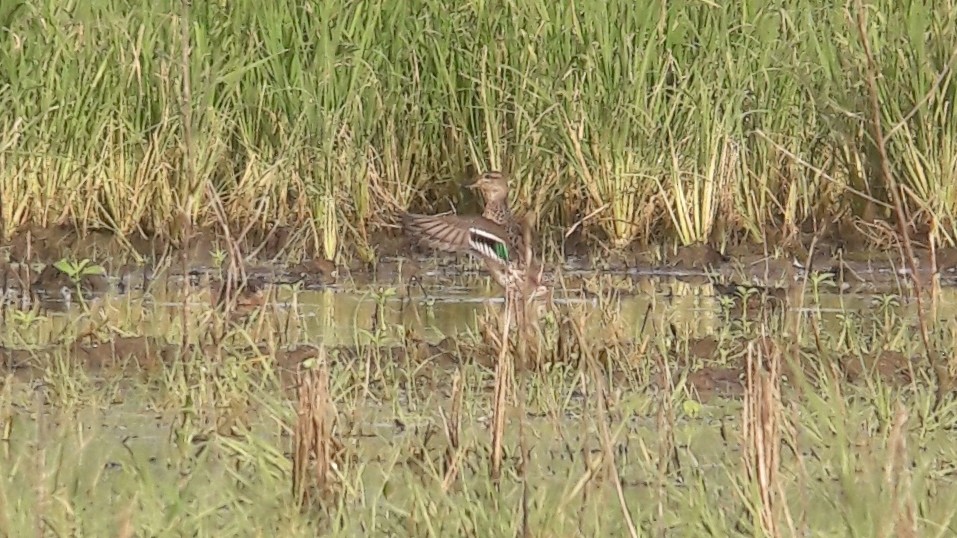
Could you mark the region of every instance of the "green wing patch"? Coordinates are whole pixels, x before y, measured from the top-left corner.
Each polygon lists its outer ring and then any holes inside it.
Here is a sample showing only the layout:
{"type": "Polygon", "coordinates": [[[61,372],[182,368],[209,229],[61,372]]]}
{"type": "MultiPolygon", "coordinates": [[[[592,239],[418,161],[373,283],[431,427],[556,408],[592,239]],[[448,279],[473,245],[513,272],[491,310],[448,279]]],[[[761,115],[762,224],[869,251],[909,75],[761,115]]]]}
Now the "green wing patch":
{"type": "Polygon", "coordinates": [[[509,255],[507,246],[503,243],[500,242],[495,244],[494,249],[497,256],[501,259],[505,261],[509,261],[509,255]]]}
{"type": "Polygon", "coordinates": [[[509,250],[507,244],[502,238],[495,234],[486,230],[476,227],[469,229],[469,246],[474,255],[506,265],[510,263],[509,250]]]}

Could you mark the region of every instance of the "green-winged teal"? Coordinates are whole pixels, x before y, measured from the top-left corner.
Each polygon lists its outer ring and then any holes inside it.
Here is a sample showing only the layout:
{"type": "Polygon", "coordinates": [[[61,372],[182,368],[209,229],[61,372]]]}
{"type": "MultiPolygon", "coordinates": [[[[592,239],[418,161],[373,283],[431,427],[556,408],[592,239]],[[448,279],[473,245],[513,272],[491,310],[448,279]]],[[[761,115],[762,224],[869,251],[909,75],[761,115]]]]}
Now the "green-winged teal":
{"type": "Polygon", "coordinates": [[[483,174],[469,186],[479,190],[484,200],[483,216],[443,215],[439,216],[406,214],[402,217],[405,230],[421,244],[440,251],[468,253],[484,262],[486,267],[496,280],[505,290],[508,299],[523,299],[527,301],[546,294],[548,290],[541,282],[541,267],[534,261],[531,249],[531,232],[527,222],[518,220],[508,205],[508,187],[506,178],[499,172],[492,171],[483,174]]]}

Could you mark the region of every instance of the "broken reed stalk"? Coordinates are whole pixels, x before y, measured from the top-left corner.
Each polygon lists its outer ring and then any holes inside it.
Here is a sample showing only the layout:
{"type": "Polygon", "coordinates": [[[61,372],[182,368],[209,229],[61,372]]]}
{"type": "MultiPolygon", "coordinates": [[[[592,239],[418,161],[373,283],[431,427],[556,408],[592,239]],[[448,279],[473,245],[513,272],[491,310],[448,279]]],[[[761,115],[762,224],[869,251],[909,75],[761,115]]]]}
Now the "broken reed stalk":
{"type": "MultiPolygon", "coordinates": [[[[667,536],[666,519],[666,504],[668,497],[666,486],[668,481],[668,472],[672,461],[677,462],[675,434],[675,415],[672,402],[674,402],[674,381],[664,353],[656,353],[655,358],[662,381],[662,390],[658,393],[656,418],[658,467],[657,480],[657,515],[654,535],[662,537],[667,536]]],[[[680,474],[680,467],[676,466],[676,471],[680,474]]],[[[675,341],[677,346],[677,337],[675,341]]]]}
{"type": "Polygon", "coordinates": [[[916,509],[914,497],[911,491],[911,482],[909,469],[910,461],[908,454],[906,440],[906,426],[908,419],[908,413],[906,408],[903,404],[899,404],[888,436],[886,449],[885,484],[886,490],[885,494],[891,501],[892,515],[891,529],[882,529],[880,536],[892,536],[906,538],[912,538],[918,536],[916,525],[916,509]]]}
{"type": "Polygon", "coordinates": [[[765,535],[773,537],[781,536],[777,524],[776,509],[777,493],[781,491],[778,476],[781,440],[780,429],[780,354],[776,349],[765,350],[763,345],[750,342],[747,351],[747,383],[742,414],[743,438],[745,445],[743,452],[744,464],[749,481],[758,488],[757,520],[755,526],[760,527],[765,535]]]}
{"type": "Polygon", "coordinates": [[[459,475],[461,461],[463,456],[461,448],[461,440],[462,404],[463,396],[461,371],[456,371],[452,383],[451,408],[448,417],[443,416],[445,431],[448,443],[445,456],[444,467],[444,476],[442,484],[442,491],[447,493],[459,475]]]}
{"type": "Polygon", "coordinates": [[[319,357],[301,362],[297,372],[298,405],[293,462],[292,492],[296,503],[301,507],[305,507],[310,500],[324,498],[331,490],[331,485],[333,459],[342,448],[333,437],[335,409],[329,393],[329,375],[324,348],[320,348],[319,357]]]}
{"type": "Polygon", "coordinates": [[[503,455],[503,441],[505,425],[505,416],[507,408],[507,398],[510,382],[511,366],[508,353],[509,335],[513,299],[510,293],[506,293],[503,329],[501,338],[500,349],[495,374],[492,431],[492,445],[490,475],[492,480],[498,485],[501,474],[501,470],[503,455]]]}
{"type": "Polygon", "coordinates": [[[529,499],[528,468],[531,452],[525,434],[525,421],[526,417],[525,398],[524,388],[520,385],[515,388],[518,392],[518,438],[521,455],[520,465],[517,470],[521,483],[522,490],[521,495],[521,537],[528,538],[532,535],[529,524],[529,499]]]}

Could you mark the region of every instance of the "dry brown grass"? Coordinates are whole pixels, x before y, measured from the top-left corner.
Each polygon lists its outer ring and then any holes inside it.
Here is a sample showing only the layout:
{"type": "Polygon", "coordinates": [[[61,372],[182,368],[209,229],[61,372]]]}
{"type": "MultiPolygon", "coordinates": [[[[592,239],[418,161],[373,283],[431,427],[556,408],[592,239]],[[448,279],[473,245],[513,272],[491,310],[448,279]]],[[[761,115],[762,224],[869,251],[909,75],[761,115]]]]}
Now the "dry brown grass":
{"type": "Polygon", "coordinates": [[[335,462],[344,448],[334,436],[336,417],[336,408],[329,394],[329,373],[325,350],[321,349],[319,358],[308,360],[301,364],[297,373],[298,410],[294,436],[295,444],[293,455],[292,488],[293,497],[300,507],[328,501],[335,488],[335,462]]]}

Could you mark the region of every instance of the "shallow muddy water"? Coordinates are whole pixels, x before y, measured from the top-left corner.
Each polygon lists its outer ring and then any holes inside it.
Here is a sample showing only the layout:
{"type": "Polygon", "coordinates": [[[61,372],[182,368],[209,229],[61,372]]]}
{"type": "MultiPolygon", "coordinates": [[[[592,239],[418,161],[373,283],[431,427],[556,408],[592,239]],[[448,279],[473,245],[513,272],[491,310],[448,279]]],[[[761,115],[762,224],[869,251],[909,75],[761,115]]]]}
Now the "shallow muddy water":
{"type": "MultiPolygon", "coordinates": [[[[475,329],[478,319],[487,311],[500,312],[503,301],[500,290],[490,280],[475,272],[467,276],[425,275],[415,283],[397,285],[360,278],[316,288],[284,283],[282,275],[259,273],[267,281],[263,303],[245,312],[245,318],[270,317],[288,334],[289,341],[329,345],[350,345],[365,339],[378,327],[383,338],[394,334],[398,328],[414,329],[431,341],[475,329]]],[[[602,309],[612,312],[630,332],[627,337],[640,338],[642,331],[663,323],[675,324],[696,335],[709,334],[729,320],[740,318],[741,292],[716,285],[700,274],[663,275],[659,273],[606,274],[599,276],[578,271],[566,275],[563,288],[555,289],[553,301],[558,308],[574,309],[587,317],[589,329],[600,329],[602,309]]],[[[83,316],[126,325],[141,335],[167,335],[180,329],[184,310],[202,322],[202,313],[211,309],[211,286],[175,275],[154,280],[145,289],[115,290],[93,294],[82,303],[76,299],[66,302],[56,296],[42,300],[37,330],[55,335],[83,316]]],[[[795,315],[817,314],[825,325],[836,323],[838,314],[869,313],[883,305],[905,317],[913,317],[915,305],[909,289],[896,285],[869,286],[841,292],[835,285],[792,282],[787,287],[773,288],[785,302],[777,311],[795,315]]],[[[957,314],[957,287],[943,286],[938,296],[939,316],[944,320],[957,314]]],[[[4,314],[11,317],[14,305],[8,304],[4,314]]]]}

